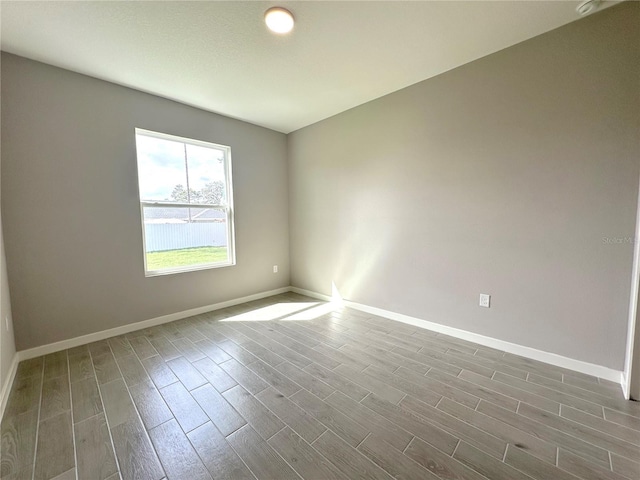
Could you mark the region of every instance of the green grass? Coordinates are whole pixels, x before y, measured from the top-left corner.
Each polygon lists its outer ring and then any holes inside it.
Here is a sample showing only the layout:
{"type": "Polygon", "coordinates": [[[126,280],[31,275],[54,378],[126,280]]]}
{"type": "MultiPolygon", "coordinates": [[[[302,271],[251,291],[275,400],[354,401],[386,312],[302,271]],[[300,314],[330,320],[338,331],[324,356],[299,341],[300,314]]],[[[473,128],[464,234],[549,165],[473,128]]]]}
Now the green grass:
{"type": "Polygon", "coordinates": [[[192,248],[154,252],[147,252],[147,270],[152,271],[208,263],[223,262],[228,260],[227,247],[200,247],[196,248],[192,248]]]}

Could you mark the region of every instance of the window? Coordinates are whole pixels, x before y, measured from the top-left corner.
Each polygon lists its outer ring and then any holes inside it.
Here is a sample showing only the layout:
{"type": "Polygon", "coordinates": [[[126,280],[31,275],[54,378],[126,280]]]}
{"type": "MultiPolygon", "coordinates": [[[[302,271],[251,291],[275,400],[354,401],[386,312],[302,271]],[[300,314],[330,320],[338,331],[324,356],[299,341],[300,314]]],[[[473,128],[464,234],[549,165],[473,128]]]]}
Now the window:
{"type": "Polygon", "coordinates": [[[140,129],[136,129],[136,142],[139,192],[143,235],[145,274],[151,276],[226,266],[235,264],[231,170],[231,156],[229,147],[140,129]]]}

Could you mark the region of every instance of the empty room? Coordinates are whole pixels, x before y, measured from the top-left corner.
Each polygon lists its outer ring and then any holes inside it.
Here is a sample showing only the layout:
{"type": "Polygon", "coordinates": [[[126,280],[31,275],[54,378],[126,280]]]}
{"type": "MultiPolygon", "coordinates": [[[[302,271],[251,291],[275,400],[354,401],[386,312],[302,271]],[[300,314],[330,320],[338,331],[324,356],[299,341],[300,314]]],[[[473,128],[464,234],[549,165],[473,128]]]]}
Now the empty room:
{"type": "Polygon", "coordinates": [[[0,385],[0,479],[5,480],[408,480],[640,480],[640,2],[634,1],[50,1],[0,1],[0,208],[1,212],[0,385]]]}

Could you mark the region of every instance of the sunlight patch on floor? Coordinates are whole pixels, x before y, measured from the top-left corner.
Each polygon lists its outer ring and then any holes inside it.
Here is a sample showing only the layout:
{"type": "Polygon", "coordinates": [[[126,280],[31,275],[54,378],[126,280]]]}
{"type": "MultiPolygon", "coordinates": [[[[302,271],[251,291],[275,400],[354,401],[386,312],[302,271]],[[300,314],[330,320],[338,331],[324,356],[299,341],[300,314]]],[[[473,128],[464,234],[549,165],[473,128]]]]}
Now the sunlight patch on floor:
{"type": "Polygon", "coordinates": [[[307,310],[320,304],[320,302],[284,302],[260,308],[220,320],[222,322],[247,321],[269,321],[283,318],[304,310],[307,310]]]}
{"type": "Polygon", "coordinates": [[[335,311],[341,310],[343,306],[331,302],[327,303],[321,304],[315,307],[304,310],[296,313],[292,315],[281,319],[282,321],[312,320],[319,317],[335,311]]]}

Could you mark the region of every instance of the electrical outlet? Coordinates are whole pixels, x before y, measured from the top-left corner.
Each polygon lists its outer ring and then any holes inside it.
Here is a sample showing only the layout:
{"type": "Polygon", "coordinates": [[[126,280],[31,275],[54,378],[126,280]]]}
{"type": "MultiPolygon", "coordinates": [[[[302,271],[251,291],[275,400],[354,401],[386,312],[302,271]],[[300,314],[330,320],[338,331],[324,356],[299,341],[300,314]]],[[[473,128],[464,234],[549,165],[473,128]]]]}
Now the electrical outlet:
{"type": "Polygon", "coordinates": [[[479,306],[483,307],[490,308],[490,300],[491,296],[488,294],[480,294],[479,305],[479,306]]]}
{"type": "Polygon", "coordinates": [[[273,273],[278,273],[278,265],[274,265],[273,268],[273,273]]]}

